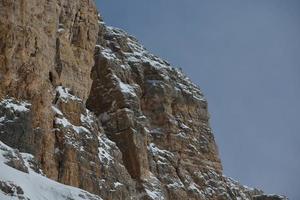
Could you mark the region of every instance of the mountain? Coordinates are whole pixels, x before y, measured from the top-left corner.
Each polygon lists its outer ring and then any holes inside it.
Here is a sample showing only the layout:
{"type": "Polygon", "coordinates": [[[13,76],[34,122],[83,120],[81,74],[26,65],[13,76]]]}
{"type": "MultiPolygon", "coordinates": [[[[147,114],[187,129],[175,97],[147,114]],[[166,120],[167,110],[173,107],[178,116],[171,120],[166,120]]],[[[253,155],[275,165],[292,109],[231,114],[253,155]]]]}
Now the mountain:
{"type": "Polygon", "coordinates": [[[180,69],[172,67],[168,62],[148,52],[137,40],[122,30],[105,25],[92,0],[43,0],[19,1],[1,0],[0,5],[0,174],[0,199],[53,200],[96,200],[100,199],[115,200],[131,199],[156,200],[164,199],[177,200],[191,199],[198,200],[274,200],[287,198],[276,195],[266,195],[260,190],[244,186],[222,174],[222,166],[212,131],[209,124],[208,104],[201,91],[180,69]]]}

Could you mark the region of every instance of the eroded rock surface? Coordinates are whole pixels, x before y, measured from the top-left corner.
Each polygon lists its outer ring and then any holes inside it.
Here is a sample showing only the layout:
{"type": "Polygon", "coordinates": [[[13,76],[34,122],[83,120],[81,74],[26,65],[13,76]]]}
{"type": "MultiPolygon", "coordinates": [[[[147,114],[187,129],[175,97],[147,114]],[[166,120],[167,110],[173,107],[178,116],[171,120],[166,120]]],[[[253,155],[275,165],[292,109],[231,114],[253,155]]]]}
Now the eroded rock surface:
{"type": "MultiPolygon", "coordinates": [[[[222,167],[214,137],[209,124],[208,104],[199,88],[186,77],[182,71],[172,66],[166,61],[150,53],[133,37],[119,29],[106,26],[97,12],[93,1],[89,0],[52,0],[14,1],[0,0],[0,132],[1,168],[19,175],[11,178],[0,173],[0,195],[23,199],[35,199],[27,185],[14,177],[28,176],[34,186],[44,183],[53,185],[49,194],[58,194],[57,199],[149,199],[192,200],[275,199],[284,197],[263,195],[262,191],[244,186],[222,174],[222,167]],[[50,182],[46,177],[58,182],[86,190],[88,192],[50,182]],[[57,189],[61,186],[63,190],[57,189]]],[[[39,190],[44,192],[45,187],[39,190]]]]}

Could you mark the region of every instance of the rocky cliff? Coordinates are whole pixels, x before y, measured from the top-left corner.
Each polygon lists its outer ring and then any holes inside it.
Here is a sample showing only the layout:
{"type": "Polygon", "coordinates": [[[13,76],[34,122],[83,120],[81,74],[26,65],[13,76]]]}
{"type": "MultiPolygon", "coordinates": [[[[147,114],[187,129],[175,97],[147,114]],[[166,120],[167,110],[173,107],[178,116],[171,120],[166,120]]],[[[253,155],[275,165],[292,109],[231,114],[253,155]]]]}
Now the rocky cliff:
{"type": "Polygon", "coordinates": [[[150,53],[133,37],[119,29],[106,26],[96,8],[93,0],[43,0],[21,1],[0,0],[0,163],[0,198],[5,199],[131,199],[174,199],[225,200],[234,199],[247,200],[284,199],[284,197],[264,195],[262,191],[244,186],[222,174],[222,168],[213,134],[209,124],[209,118],[207,102],[199,88],[195,85],[179,70],[173,67],[166,61],[150,53]]]}

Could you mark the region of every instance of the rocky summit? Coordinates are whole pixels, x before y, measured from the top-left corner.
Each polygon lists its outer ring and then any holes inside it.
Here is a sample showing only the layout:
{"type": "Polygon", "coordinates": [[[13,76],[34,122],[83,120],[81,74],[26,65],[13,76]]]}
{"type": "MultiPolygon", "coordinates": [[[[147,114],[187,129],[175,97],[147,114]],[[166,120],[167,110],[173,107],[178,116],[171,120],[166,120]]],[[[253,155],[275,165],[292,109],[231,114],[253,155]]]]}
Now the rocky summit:
{"type": "Polygon", "coordinates": [[[18,200],[130,200],[267,200],[282,200],[287,198],[276,195],[266,195],[263,191],[244,186],[222,174],[222,166],[212,131],[209,124],[208,104],[200,89],[179,69],[171,66],[168,62],[150,53],[133,37],[122,30],[105,25],[92,0],[38,0],[24,1],[0,0],[0,199],[18,200]]]}

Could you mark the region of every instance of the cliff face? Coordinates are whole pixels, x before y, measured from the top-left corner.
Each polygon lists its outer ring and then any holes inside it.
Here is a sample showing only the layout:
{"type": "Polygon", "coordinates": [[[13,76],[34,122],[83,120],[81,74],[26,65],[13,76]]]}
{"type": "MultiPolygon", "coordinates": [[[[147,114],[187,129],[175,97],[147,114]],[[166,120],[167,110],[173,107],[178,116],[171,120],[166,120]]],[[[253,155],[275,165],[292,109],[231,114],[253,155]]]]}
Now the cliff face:
{"type": "Polygon", "coordinates": [[[44,193],[49,193],[49,199],[210,199],[280,199],[284,197],[263,195],[262,191],[246,187],[222,175],[222,167],[212,132],[210,128],[207,103],[199,88],[195,85],[179,70],[173,67],[167,62],[151,54],[139,44],[137,40],[123,31],[105,25],[91,0],[50,0],[16,1],[0,0],[0,162],[0,197],[20,199],[44,199],[44,193]],[[43,184],[51,185],[51,190],[47,189],[43,184]],[[50,179],[70,186],[54,183],[50,179]],[[20,181],[27,176],[28,182],[20,181]],[[38,192],[33,195],[34,187],[38,192]],[[7,172],[15,175],[7,176],[7,172]]]}

